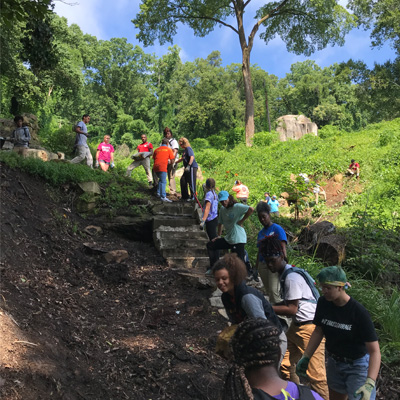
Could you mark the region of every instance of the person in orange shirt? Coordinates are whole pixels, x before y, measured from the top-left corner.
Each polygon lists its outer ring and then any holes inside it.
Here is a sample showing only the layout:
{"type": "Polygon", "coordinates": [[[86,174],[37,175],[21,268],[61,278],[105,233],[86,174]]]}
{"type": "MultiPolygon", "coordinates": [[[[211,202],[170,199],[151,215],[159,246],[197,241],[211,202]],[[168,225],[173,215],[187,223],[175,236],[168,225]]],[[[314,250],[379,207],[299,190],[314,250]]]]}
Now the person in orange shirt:
{"type": "Polygon", "coordinates": [[[154,151],[153,157],[154,161],[153,170],[158,178],[157,195],[164,202],[173,202],[166,197],[167,170],[169,160],[174,160],[175,156],[172,150],[168,146],[168,138],[163,138],[161,146],[154,151]]]}
{"type": "Polygon", "coordinates": [[[234,185],[232,189],[236,194],[237,199],[242,203],[245,204],[247,204],[247,202],[249,194],[249,190],[245,184],[244,186],[240,180],[236,180],[234,185]]]}

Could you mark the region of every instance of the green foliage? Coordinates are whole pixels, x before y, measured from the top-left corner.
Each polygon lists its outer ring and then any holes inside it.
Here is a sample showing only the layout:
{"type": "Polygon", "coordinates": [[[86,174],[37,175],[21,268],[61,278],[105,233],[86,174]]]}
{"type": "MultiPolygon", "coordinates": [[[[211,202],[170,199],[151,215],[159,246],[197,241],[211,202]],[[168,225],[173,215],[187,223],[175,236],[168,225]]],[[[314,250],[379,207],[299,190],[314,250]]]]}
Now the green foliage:
{"type": "Polygon", "coordinates": [[[72,131],[70,124],[66,124],[59,128],[57,127],[58,123],[55,117],[45,128],[40,130],[40,137],[41,145],[47,149],[54,152],[62,152],[70,156],[72,153],[75,141],[76,133],[72,131]]]}
{"type": "Polygon", "coordinates": [[[253,140],[253,144],[254,146],[265,147],[269,146],[273,143],[277,142],[278,141],[278,137],[276,132],[259,132],[254,135],[253,140]]]}
{"type": "Polygon", "coordinates": [[[354,11],[355,14],[359,20],[359,24],[365,28],[365,30],[372,29],[371,36],[372,42],[372,46],[381,47],[385,42],[389,41],[396,50],[399,55],[400,53],[400,13],[397,0],[382,0],[378,1],[368,0],[350,0],[348,4],[349,8],[354,11]]]}

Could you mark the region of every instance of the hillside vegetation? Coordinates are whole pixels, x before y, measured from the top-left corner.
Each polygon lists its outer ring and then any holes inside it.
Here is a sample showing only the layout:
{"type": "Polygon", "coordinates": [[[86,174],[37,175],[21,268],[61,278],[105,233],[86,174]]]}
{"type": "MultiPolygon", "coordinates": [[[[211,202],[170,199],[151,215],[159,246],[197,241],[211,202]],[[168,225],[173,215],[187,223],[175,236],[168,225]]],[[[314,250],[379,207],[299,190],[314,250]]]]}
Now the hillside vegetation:
{"type": "MultiPolygon", "coordinates": [[[[300,218],[295,220],[293,208],[283,207],[279,221],[295,238],[302,227],[316,220],[328,219],[336,225],[338,232],[346,236],[347,242],[346,252],[347,256],[343,266],[353,286],[350,293],[367,306],[374,319],[379,332],[387,362],[398,362],[400,351],[400,284],[399,264],[400,245],[398,240],[400,231],[400,118],[392,121],[367,126],[365,130],[350,132],[342,131],[335,127],[327,126],[320,130],[318,137],[308,135],[297,141],[279,142],[275,133],[261,132],[255,135],[253,147],[249,148],[242,144],[227,143],[221,140],[217,149],[206,139],[194,139],[192,145],[204,177],[214,177],[219,190],[230,190],[235,179],[241,179],[250,189],[249,203],[254,207],[266,191],[277,194],[295,189],[297,184],[290,179],[291,174],[307,173],[311,179],[311,184],[318,181],[323,187],[335,174],[344,173],[352,157],[361,164],[361,174],[359,182],[344,176],[343,187],[345,198],[343,203],[327,206],[323,201],[316,205],[311,201],[302,204],[300,218]]],[[[136,205],[146,203],[146,195],[136,189],[140,186],[147,186],[143,168],[134,171],[133,180],[124,177],[125,167],[131,162],[130,158],[116,157],[118,167],[111,173],[107,174],[97,170],[90,170],[86,166],[60,163],[44,163],[40,160],[19,158],[12,154],[1,151],[1,160],[13,167],[17,167],[41,177],[54,186],[91,180],[96,181],[102,186],[105,194],[99,202],[99,206],[107,207],[111,219],[119,210],[130,208],[132,212],[140,214],[142,209],[136,205]]],[[[317,258],[302,254],[292,248],[289,253],[290,262],[308,269],[314,276],[323,265],[317,258]]],[[[256,233],[261,228],[257,218],[254,214],[246,226],[249,239],[248,249],[253,262],[256,254],[255,242],[256,233]]],[[[150,139],[156,145],[162,138],[154,133],[150,139]]],[[[202,196],[202,182],[198,182],[198,194],[202,196]]],[[[305,193],[310,188],[299,188],[305,193]]],[[[91,144],[94,151],[96,142],[91,144]]]]}

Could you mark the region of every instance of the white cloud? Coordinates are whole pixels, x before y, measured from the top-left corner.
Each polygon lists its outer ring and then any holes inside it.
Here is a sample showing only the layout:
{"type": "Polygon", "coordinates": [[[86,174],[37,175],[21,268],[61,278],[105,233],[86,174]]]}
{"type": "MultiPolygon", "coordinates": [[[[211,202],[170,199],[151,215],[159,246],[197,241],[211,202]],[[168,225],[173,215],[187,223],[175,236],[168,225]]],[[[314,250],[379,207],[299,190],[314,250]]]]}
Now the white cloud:
{"type": "Polygon", "coordinates": [[[78,3],[70,2],[76,5],[70,5],[60,2],[55,2],[54,12],[60,16],[67,18],[69,26],[74,23],[78,25],[84,33],[96,36],[99,39],[105,39],[104,31],[99,23],[99,16],[98,12],[102,9],[101,4],[104,0],[84,0],[78,3]]]}

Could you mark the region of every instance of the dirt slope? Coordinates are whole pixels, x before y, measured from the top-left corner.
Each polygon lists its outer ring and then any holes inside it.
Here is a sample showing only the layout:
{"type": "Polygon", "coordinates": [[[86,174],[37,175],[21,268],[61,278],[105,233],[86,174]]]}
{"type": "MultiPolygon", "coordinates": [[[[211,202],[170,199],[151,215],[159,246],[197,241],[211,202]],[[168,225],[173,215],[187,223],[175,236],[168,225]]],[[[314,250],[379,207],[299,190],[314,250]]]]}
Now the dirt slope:
{"type": "Polygon", "coordinates": [[[1,275],[0,298],[0,398],[10,400],[69,399],[217,399],[226,370],[226,363],[214,354],[216,332],[227,324],[209,305],[210,290],[200,290],[193,287],[166,267],[152,245],[130,241],[106,234],[93,238],[81,233],[88,222],[71,212],[68,193],[63,189],[56,191],[49,188],[41,181],[19,172],[13,171],[1,165],[1,245],[0,268],[1,275]],[[107,250],[126,249],[130,257],[121,264],[107,264],[102,255],[87,254],[82,243],[93,242],[107,250]]]}

